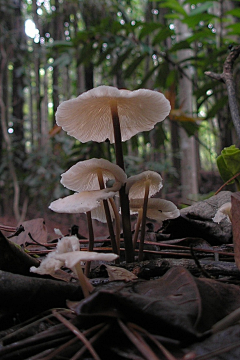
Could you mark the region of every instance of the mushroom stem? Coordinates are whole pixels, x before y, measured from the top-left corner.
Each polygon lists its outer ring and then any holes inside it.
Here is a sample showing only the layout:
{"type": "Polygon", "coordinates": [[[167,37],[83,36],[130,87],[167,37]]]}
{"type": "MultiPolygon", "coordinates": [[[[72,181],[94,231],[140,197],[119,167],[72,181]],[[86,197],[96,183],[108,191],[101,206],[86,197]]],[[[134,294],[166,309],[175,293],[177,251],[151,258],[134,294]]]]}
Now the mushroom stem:
{"type": "MultiPolygon", "coordinates": [[[[130,214],[129,201],[128,196],[125,191],[125,185],[119,190],[121,208],[122,218],[122,223],[124,238],[125,250],[125,254],[126,262],[133,262],[134,258],[131,229],[130,214]]],[[[122,140],[120,124],[117,105],[117,100],[111,100],[110,105],[113,125],[115,144],[115,148],[116,164],[124,170],[124,163],[122,147],[122,140]]]]}
{"type": "MultiPolygon", "coordinates": [[[[106,218],[110,236],[111,240],[112,249],[115,254],[118,254],[118,251],[115,236],[110,212],[108,202],[107,200],[103,200],[103,202],[106,218]]],[[[99,183],[100,189],[104,189],[105,188],[103,178],[102,172],[99,170],[97,174],[99,183]]],[[[115,261],[115,262],[119,262],[119,258],[118,257],[115,261]]]]}
{"type": "Polygon", "coordinates": [[[80,284],[82,288],[83,294],[85,298],[89,296],[90,294],[89,287],[91,286],[90,282],[89,284],[87,283],[88,281],[86,277],[84,276],[81,265],[82,264],[78,263],[74,266],[74,269],[78,277],[80,284]]]}
{"type": "Polygon", "coordinates": [[[151,181],[147,180],[145,186],[144,202],[143,203],[142,215],[141,234],[140,238],[139,251],[138,260],[141,261],[143,260],[143,252],[145,236],[146,217],[147,211],[148,200],[149,192],[150,182],[151,181]]]}
{"type": "Polygon", "coordinates": [[[109,201],[112,207],[115,216],[115,220],[116,236],[116,242],[118,251],[118,255],[120,255],[120,231],[121,233],[120,224],[120,220],[118,211],[115,203],[113,199],[111,198],[109,198],[109,201]]]}
{"type": "MultiPolygon", "coordinates": [[[[89,252],[93,251],[94,245],[94,235],[92,222],[91,211],[89,211],[86,213],[87,217],[88,228],[89,238],[88,250],[89,252]]],[[[91,262],[92,261],[87,261],[85,267],[85,276],[88,277],[89,277],[91,262]]]]}
{"type": "Polygon", "coordinates": [[[138,210],[138,213],[137,222],[135,227],[135,231],[133,241],[133,249],[135,250],[136,248],[138,236],[140,227],[142,220],[143,209],[142,208],[138,210]]]}

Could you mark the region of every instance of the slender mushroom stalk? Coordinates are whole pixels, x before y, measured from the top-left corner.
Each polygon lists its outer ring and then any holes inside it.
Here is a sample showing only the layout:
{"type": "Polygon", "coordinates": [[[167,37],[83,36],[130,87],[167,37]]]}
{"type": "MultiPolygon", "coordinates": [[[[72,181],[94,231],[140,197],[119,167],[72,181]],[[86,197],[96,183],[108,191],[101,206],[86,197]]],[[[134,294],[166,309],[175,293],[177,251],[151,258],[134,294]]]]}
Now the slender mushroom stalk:
{"type": "MultiPolygon", "coordinates": [[[[124,239],[125,249],[125,254],[126,262],[134,262],[134,256],[132,238],[131,226],[130,215],[129,200],[125,190],[125,185],[119,190],[121,208],[122,218],[122,223],[124,239]]],[[[118,113],[117,102],[116,100],[111,100],[110,103],[113,126],[115,143],[115,148],[116,164],[122,168],[125,171],[123,155],[122,146],[122,137],[121,133],[120,122],[118,113]]]]}
{"type": "Polygon", "coordinates": [[[141,261],[143,260],[143,252],[145,236],[146,217],[147,213],[148,200],[149,194],[150,180],[147,180],[145,184],[145,190],[143,206],[142,214],[141,233],[140,239],[139,250],[138,260],[141,261]]]}
{"type": "Polygon", "coordinates": [[[118,252],[118,255],[120,255],[120,235],[121,231],[120,222],[119,213],[117,209],[116,205],[113,199],[111,198],[109,198],[109,201],[111,205],[112,209],[114,213],[115,219],[115,235],[118,252]]]}
{"type": "Polygon", "coordinates": [[[138,237],[139,232],[142,221],[142,218],[143,210],[141,207],[138,211],[137,222],[135,228],[134,236],[133,241],[133,249],[135,250],[136,248],[138,237]]]}
{"type": "Polygon", "coordinates": [[[83,294],[85,298],[89,296],[90,295],[89,286],[89,282],[86,277],[85,277],[83,272],[82,269],[80,262],[79,261],[72,269],[74,273],[76,273],[80,283],[83,293],[83,294]]]}
{"type": "MultiPolygon", "coordinates": [[[[118,254],[118,250],[115,236],[110,212],[108,202],[107,200],[103,200],[103,202],[106,218],[110,236],[112,248],[114,253],[118,254]]],[[[100,189],[102,190],[105,188],[102,171],[99,168],[97,172],[97,173],[100,189]]]]}
{"type": "MultiPolygon", "coordinates": [[[[88,227],[89,239],[88,250],[89,252],[93,251],[94,245],[94,235],[92,222],[91,211],[87,211],[89,212],[86,212],[87,218],[88,227]]],[[[85,267],[85,276],[88,277],[89,277],[91,262],[92,261],[87,261],[85,267]]]]}

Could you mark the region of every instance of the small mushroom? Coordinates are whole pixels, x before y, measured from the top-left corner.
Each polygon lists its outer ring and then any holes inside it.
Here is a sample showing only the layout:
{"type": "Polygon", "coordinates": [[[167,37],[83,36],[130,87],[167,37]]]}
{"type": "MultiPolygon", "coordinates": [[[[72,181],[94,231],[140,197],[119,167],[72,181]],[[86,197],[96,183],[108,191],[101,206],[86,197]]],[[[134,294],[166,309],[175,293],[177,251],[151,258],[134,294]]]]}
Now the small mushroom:
{"type": "MultiPolygon", "coordinates": [[[[119,191],[126,181],[127,177],[124,171],[117,165],[113,164],[107,160],[93,158],[93,159],[82,161],[72,166],[69,170],[62,174],[61,183],[68,188],[78,192],[90,190],[104,189],[109,180],[114,180],[113,186],[105,191],[119,191]]],[[[113,214],[115,215],[117,228],[118,230],[119,218],[118,220],[119,215],[114,207],[111,213],[107,200],[103,198],[103,205],[106,217],[107,218],[102,217],[103,212],[101,207],[96,207],[92,213],[92,217],[101,221],[106,218],[111,239],[113,250],[117,253],[119,247],[116,243],[115,235],[113,230],[112,221],[113,214]]],[[[117,233],[117,243],[119,242],[119,230],[117,233]]],[[[113,202],[110,203],[114,206],[113,202]]]]}
{"type": "Polygon", "coordinates": [[[110,253],[101,253],[91,252],[79,251],[79,243],[78,239],[74,235],[69,237],[64,237],[59,241],[57,245],[56,250],[48,254],[46,258],[43,260],[38,268],[34,267],[30,267],[30,272],[41,274],[48,274],[52,275],[56,271],[60,269],[64,265],[69,268],[76,273],[78,277],[83,291],[84,297],[89,296],[89,293],[93,291],[92,285],[84,275],[81,266],[81,261],[89,261],[93,260],[100,261],[113,261],[118,258],[118,255],[110,253]]]}
{"type": "Polygon", "coordinates": [[[103,159],[92,158],[92,159],[81,161],[72,166],[71,168],[61,175],[61,183],[66,187],[71,190],[78,192],[92,190],[98,190],[100,186],[100,182],[104,182],[104,186],[109,180],[114,180],[114,191],[118,191],[125,183],[127,179],[125,172],[118,166],[114,164],[107,160],[103,159]]]}
{"type": "MultiPolygon", "coordinates": [[[[49,207],[52,210],[59,213],[87,213],[88,224],[89,236],[89,251],[93,246],[94,240],[92,223],[91,219],[96,218],[101,221],[103,218],[103,212],[102,201],[106,201],[116,195],[116,191],[113,191],[119,187],[106,188],[101,190],[84,191],[80,193],[76,193],[67,197],[58,199],[52,202],[49,207]],[[100,209],[98,213],[96,209],[100,209]],[[92,215],[94,212],[94,216],[92,215]]],[[[117,240],[116,247],[113,242],[113,252],[119,253],[120,233],[119,227],[118,225],[116,234],[117,240]]]]}
{"type": "Polygon", "coordinates": [[[213,219],[212,218],[213,222],[219,223],[223,220],[226,219],[230,222],[232,221],[231,204],[231,202],[226,202],[228,203],[225,203],[221,206],[220,207],[217,211],[213,219]]]}
{"type": "MultiPolygon", "coordinates": [[[[170,201],[162,199],[156,198],[149,198],[148,201],[147,208],[146,217],[158,221],[156,222],[161,222],[165,220],[170,219],[176,218],[180,216],[180,212],[176,205],[170,201]]],[[[139,229],[142,221],[142,217],[143,209],[144,199],[131,199],[130,202],[130,210],[132,214],[137,213],[138,215],[135,231],[133,242],[134,249],[135,249],[137,241],[139,229]]]]}
{"type": "MultiPolygon", "coordinates": [[[[126,192],[128,192],[130,200],[136,198],[143,198],[142,211],[138,213],[141,217],[141,230],[142,228],[141,234],[138,257],[140,262],[143,257],[143,252],[145,233],[146,218],[148,203],[148,198],[156,194],[162,187],[162,178],[157,172],[151,171],[145,171],[137,175],[132,176],[127,180],[126,187],[126,192]]],[[[133,247],[136,242],[136,238],[134,236],[133,247]]]]}
{"type": "Polygon", "coordinates": [[[133,176],[132,176],[127,179],[126,186],[126,191],[129,195],[129,199],[135,199],[144,198],[147,187],[149,192],[148,197],[151,197],[157,193],[162,187],[162,179],[161,175],[154,171],[145,171],[141,173],[133,176]]]}

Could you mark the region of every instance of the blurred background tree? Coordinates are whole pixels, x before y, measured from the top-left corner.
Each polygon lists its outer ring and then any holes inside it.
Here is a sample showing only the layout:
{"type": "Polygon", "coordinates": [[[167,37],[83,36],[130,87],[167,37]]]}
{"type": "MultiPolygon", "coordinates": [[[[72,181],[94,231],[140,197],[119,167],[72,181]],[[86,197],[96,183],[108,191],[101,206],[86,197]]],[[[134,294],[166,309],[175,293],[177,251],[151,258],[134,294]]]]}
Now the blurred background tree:
{"type": "MultiPolygon", "coordinates": [[[[60,102],[99,85],[109,85],[129,89],[148,88],[163,92],[170,100],[172,108],[169,118],[159,124],[149,133],[140,133],[124,144],[127,174],[132,175],[148,168],[160,172],[164,179],[164,186],[161,196],[168,198],[172,196],[178,203],[189,203],[203,194],[217,189],[215,160],[223,148],[232,144],[239,146],[229,111],[225,85],[203,75],[205,71],[222,72],[223,63],[231,47],[240,42],[240,2],[225,0],[210,1],[202,0],[161,0],[157,1],[124,0],[36,0],[0,0],[0,98],[1,116],[0,141],[0,216],[11,212],[19,223],[32,208],[44,213],[51,201],[68,193],[59,183],[60,175],[76,162],[93,157],[103,157],[114,161],[114,151],[108,142],[101,144],[89,143],[83,144],[70,137],[55,125],[55,111],[60,102]],[[213,177],[210,188],[204,183],[213,177]]],[[[235,77],[239,88],[239,62],[235,63],[235,77]]]]}

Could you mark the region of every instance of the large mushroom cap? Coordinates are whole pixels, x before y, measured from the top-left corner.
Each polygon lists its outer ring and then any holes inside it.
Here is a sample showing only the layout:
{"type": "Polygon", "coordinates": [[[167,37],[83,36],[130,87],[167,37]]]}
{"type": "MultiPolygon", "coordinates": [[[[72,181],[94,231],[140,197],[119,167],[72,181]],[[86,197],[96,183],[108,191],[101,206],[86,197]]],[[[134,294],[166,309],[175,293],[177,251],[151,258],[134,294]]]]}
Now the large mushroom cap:
{"type": "Polygon", "coordinates": [[[162,187],[162,178],[157,172],[151,171],[145,171],[137,175],[132,176],[127,179],[126,186],[126,191],[129,195],[130,200],[131,199],[144,198],[145,192],[145,187],[147,180],[149,183],[149,197],[150,197],[156,194],[162,187]]]}
{"type": "MultiPolygon", "coordinates": [[[[167,219],[172,219],[176,218],[180,216],[180,212],[176,205],[171,202],[171,201],[155,198],[149,198],[148,201],[147,214],[146,216],[151,219],[161,222],[167,219]]],[[[130,201],[130,209],[132,214],[137,213],[138,213],[139,209],[143,207],[143,204],[144,200],[142,199],[133,199],[131,200],[130,201]]]]}
{"type": "Polygon", "coordinates": [[[78,192],[90,190],[98,190],[99,188],[98,173],[101,172],[105,184],[109,179],[113,179],[116,183],[120,183],[119,189],[126,181],[127,177],[125,173],[118,165],[114,164],[107,160],[103,159],[98,159],[95,158],[79,162],[72,166],[69,170],[62,174],[61,183],[67,188],[78,192]]]}
{"type": "Polygon", "coordinates": [[[100,86],[84,93],[74,99],[67,100],[60,104],[56,113],[56,123],[60,126],[70,135],[83,142],[91,141],[102,142],[108,139],[114,144],[114,137],[111,112],[111,103],[113,100],[117,102],[117,106],[121,129],[122,141],[126,141],[139,132],[152,130],[156,123],[164,120],[170,111],[170,104],[163,94],[156,91],[141,89],[133,91],[124,90],[120,90],[114,87],[108,86],[100,86]]]}

